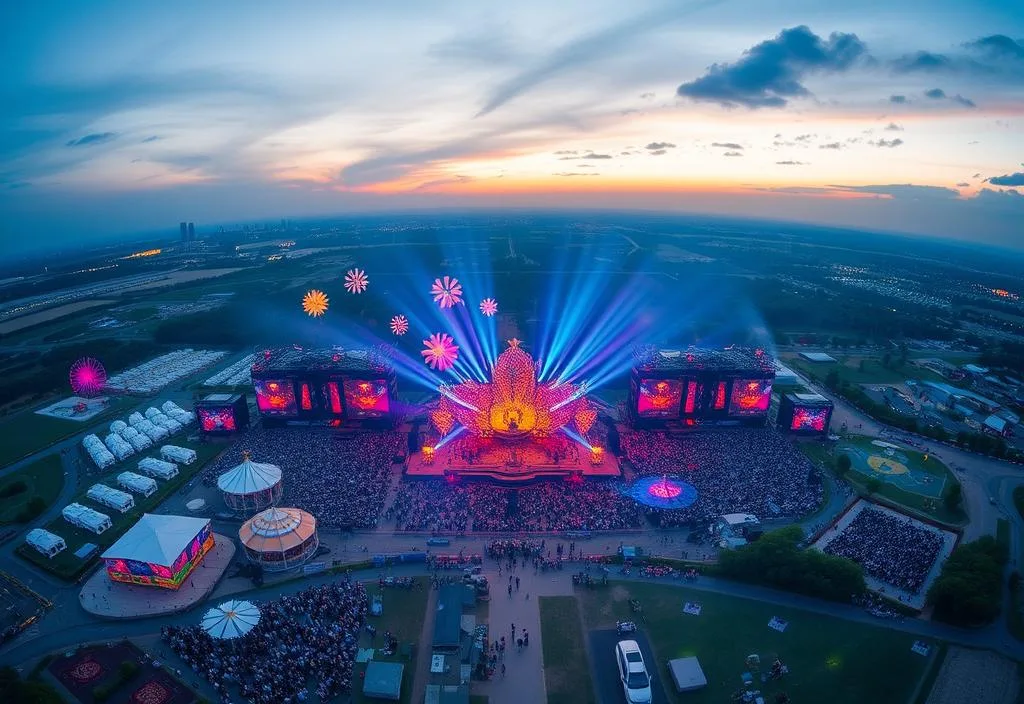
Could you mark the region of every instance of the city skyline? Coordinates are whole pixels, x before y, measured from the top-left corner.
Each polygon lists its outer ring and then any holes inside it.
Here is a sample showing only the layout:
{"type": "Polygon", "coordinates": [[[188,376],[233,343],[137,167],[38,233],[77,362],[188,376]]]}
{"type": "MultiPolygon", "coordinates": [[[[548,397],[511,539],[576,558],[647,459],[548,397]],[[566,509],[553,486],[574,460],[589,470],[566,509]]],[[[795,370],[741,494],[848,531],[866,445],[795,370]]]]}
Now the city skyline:
{"type": "Polygon", "coordinates": [[[699,0],[685,3],[569,3],[480,9],[469,3],[395,4],[383,9],[317,2],[283,14],[263,2],[212,9],[198,3],[144,9],[118,2],[82,7],[4,8],[2,21],[11,29],[0,92],[7,106],[0,152],[0,206],[6,214],[0,252],[166,227],[186,218],[204,223],[390,210],[516,207],[644,209],[759,217],[937,236],[1021,248],[1018,223],[1024,216],[1024,11],[1009,2],[853,2],[836,9],[799,1],[768,9],[753,0],[699,0]]]}

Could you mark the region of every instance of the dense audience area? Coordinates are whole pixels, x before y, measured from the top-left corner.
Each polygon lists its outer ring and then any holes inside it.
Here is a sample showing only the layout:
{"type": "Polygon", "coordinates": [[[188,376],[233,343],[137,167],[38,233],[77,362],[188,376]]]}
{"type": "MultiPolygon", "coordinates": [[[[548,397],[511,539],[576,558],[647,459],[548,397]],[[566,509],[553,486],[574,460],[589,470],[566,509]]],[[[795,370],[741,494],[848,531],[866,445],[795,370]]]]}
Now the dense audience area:
{"type": "Polygon", "coordinates": [[[771,428],[717,430],[678,435],[656,432],[631,432],[620,435],[622,448],[638,476],[678,475],[695,486],[698,492],[698,500],[687,509],[668,511],[652,510],[652,520],[664,527],[709,522],[726,513],[751,513],[762,519],[802,516],[816,509],[823,498],[823,488],[812,464],[792,443],[771,428]]]}
{"type": "Polygon", "coordinates": [[[385,514],[385,520],[394,520],[398,530],[415,531],[424,531],[463,532],[467,529],[469,513],[469,500],[466,488],[459,486],[449,486],[446,482],[434,480],[405,483],[401,486],[394,501],[385,514]]]}
{"type": "Polygon", "coordinates": [[[862,566],[866,574],[901,590],[914,594],[919,594],[944,542],[940,531],[916,523],[911,519],[873,508],[864,508],[841,533],[825,546],[824,552],[853,560],[862,566]]]}
{"type": "Polygon", "coordinates": [[[394,432],[370,432],[348,433],[305,431],[291,428],[261,429],[250,430],[223,456],[205,471],[204,482],[213,486],[218,476],[242,462],[242,451],[250,450],[254,462],[275,464],[282,468],[285,504],[311,512],[323,526],[365,529],[376,528],[392,479],[392,459],[405,445],[405,436],[394,432]]]}
{"type": "Polygon", "coordinates": [[[162,637],[176,654],[214,686],[222,702],[243,700],[255,704],[288,704],[308,699],[311,694],[306,687],[311,677],[316,683],[315,693],[320,701],[327,701],[339,694],[350,692],[358,637],[365,621],[367,610],[367,594],[363,584],[343,582],[309,588],[295,595],[282,597],[275,602],[260,604],[261,618],[256,627],[244,637],[231,641],[215,640],[198,626],[162,628],[162,637]],[[240,697],[232,696],[228,689],[236,685],[240,697]]]}

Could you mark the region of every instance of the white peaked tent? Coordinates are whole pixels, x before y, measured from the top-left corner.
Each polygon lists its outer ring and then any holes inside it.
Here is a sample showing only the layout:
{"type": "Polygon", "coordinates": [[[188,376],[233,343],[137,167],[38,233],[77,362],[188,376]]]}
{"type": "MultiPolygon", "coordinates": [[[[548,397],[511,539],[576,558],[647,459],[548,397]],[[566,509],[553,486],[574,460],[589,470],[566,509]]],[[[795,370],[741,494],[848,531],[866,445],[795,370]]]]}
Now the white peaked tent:
{"type": "Polygon", "coordinates": [[[36,528],[29,531],[26,537],[26,542],[32,547],[42,554],[50,558],[66,549],[66,544],[63,538],[46,530],[40,528],[36,528]]]}
{"type": "Polygon", "coordinates": [[[217,481],[218,488],[222,493],[226,505],[235,511],[259,510],[276,503],[282,496],[282,470],[276,465],[253,462],[247,450],[243,455],[242,463],[221,475],[217,481]]]}
{"type": "Polygon", "coordinates": [[[202,629],[215,639],[234,639],[245,635],[257,625],[260,619],[260,611],[255,605],[248,601],[230,600],[207,611],[202,620],[202,629]]]}
{"type": "Polygon", "coordinates": [[[116,420],[111,423],[109,428],[111,432],[115,433],[122,434],[124,430],[128,427],[124,421],[120,420],[116,420]]]}

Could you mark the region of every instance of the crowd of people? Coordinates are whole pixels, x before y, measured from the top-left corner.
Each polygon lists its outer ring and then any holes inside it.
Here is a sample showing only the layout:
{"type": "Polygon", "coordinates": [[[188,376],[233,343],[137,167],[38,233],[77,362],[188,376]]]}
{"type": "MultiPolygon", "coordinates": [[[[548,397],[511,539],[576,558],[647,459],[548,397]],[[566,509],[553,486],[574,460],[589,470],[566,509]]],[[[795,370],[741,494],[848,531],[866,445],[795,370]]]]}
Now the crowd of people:
{"type": "Polygon", "coordinates": [[[393,458],[401,452],[405,443],[404,436],[395,432],[362,431],[357,433],[341,433],[316,430],[304,431],[292,428],[260,429],[248,431],[232,449],[205,470],[204,480],[209,486],[215,484],[217,477],[240,463],[243,451],[249,450],[254,462],[278,465],[283,473],[284,503],[312,513],[323,526],[353,529],[371,529],[376,527],[392,482],[393,458]]]}
{"type": "Polygon", "coordinates": [[[291,704],[306,700],[312,695],[308,687],[311,679],[316,682],[315,693],[320,701],[326,701],[339,694],[351,691],[358,637],[367,617],[367,593],[362,583],[345,581],[312,587],[294,595],[282,597],[276,601],[259,605],[261,615],[258,624],[246,636],[230,641],[214,639],[199,626],[162,628],[162,638],[176,654],[212,684],[222,702],[238,701],[238,697],[231,696],[231,688],[235,686],[241,699],[256,704],[291,704]]]}
{"type": "Polygon", "coordinates": [[[929,573],[937,560],[944,541],[941,533],[910,518],[880,509],[864,507],[846,527],[825,546],[824,552],[853,560],[862,566],[866,574],[898,589],[913,594],[919,594],[929,573]]]}
{"type": "Polygon", "coordinates": [[[725,513],[751,513],[763,519],[798,517],[811,512],[819,506],[823,496],[823,487],[811,462],[786,438],[772,428],[738,428],[691,433],[682,435],[648,431],[623,433],[620,439],[622,448],[637,476],[677,475],[697,488],[698,500],[687,509],[667,510],[651,509],[651,520],[664,527],[708,523],[725,513]]]}

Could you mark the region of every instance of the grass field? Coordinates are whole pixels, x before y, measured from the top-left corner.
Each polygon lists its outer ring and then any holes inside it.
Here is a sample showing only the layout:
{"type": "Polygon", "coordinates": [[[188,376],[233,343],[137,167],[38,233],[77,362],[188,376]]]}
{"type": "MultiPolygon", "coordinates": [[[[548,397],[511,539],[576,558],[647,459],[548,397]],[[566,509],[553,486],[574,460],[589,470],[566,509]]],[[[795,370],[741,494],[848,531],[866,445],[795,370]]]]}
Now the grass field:
{"type": "MultiPolygon", "coordinates": [[[[411,643],[416,645],[411,660],[403,660],[400,652],[390,657],[383,657],[378,650],[374,656],[374,660],[390,662],[401,662],[405,664],[400,702],[404,704],[409,704],[414,701],[412,689],[417,657],[429,657],[429,653],[418,653],[418,647],[426,615],[427,602],[430,591],[429,578],[419,576],[416,580],[420,588],[410,590],[396,589],[388,589],[380,590],[376,582],[367,583],[367,591],[371,598],[376,594],[382,594],[383,614],[378,618],[373,617],[369,620],[377,629],[378,636],[375,642],[378,648],[382,642],[382,634],[387,630],[394,634],[400,644],[411,643]]],[[[352,702],[379,702],[379,699],[365,698],[362,694],[362,680],[367,664],[357,663],[354,668],[352,702]]]]}
{"type": "MultiPolygon", "coordinates": [[[[949,525],[963,525],[968,519],[963,510],[949,511],[942,499],[959,481],[953,472],[940,461],[932,456],[925,462],[923,453],[903,447],[899,452],[908,458],[910,468],[945,481],[942,496],[931,496],[903,488],[889,481],[884,474],[864,469],[851,452],[852,468],[843,479],[863,496],[869,496],[867,483],[870,478],[878,479],[882,484],[875,495],[930,519],[949,525]]],[[[842,454],[844,447],[852,447],[863,452],[878,454],[883,450],[871,444],[871,438],[855,436],[839,441],[833,450],[819,443],[800,443],[800,449],[815,463],[835,473],[835,458],[842,454]]]]}
{"type": "Polygon", "coordinates": [[[587,704],[594,701],[594,693],[586,656],[583,630],[576,598],[569,596],[539,597],[543,650],[544,674],[548,704],[587,704]]]}
{"type": "Polygon", "coordinates": [[[925,381],[944,381],[942,377],[927,369],[908,363],[901,367],[884,367],[880,358],[859,356],[845,356],[833,354],[838,362],[834,364],[819,364],[806,361],[796,355],[785,354],[782,361],[792,369],[822,382],[831,370],[835,370],[841,379],[853,384],[899,384],[908,379],[919,379],[925,381]]]}
{"type": "Polygon", "coordinates": [[[113,397],[108,409],[86,422],[81,422],[36,414],[33,409],[22,411],[5,419],[0,422],[0,467],[8,465],[64,439],[93,427],[105,420],[109,419],[140,403],[140,399],[125,397],[113,397]]]}
{"type": "Polygon", "coordinates": [[[680,696],[669,690],[670,701],[703,704],[728,702],[735,691],[740,690],[747,655],[757,654],[765,672],[777,656],[790,668],[783,680],[756,685],[770,703],[778,692],[786,692],[793,702],[828,702],[832,704],[906,704],[925,673],[928,660],[910,651],[916,637],[892,630],[729,596],[666,585],[614,582],[609,590],[583,590],[579,595],[587,629],[614,627],[615,620],[632,618],[628,598],[638,598],[647,617],[642,626],[652,644],[661,678],[671,688],[667,660],[679,657],[697,656],[708,680],[707,688],[680,696]],[[681,608],[687,600],[702,604],[701,616],[685,615],[681,608]],[[790,623],[783,634],[769,628],[767,624],[774,615],[790,623]]]}
{"type": "Polygon", "coordinates": [[[7,486],[20,481],[25,483],[26,490],[8,498],[0,498],[0,524],[4,524],[16,522],[16,516],[34,497],[39,496],[48,507],[57,499],[64,485],[64,475],[60,455],[49,455],[30,464],[0,480],[0,493],[7,486]]]}
{"type": "Polygon", "coordinates": [[[134,509],[125,514],[101,506],[85,497],[87,487],[98,482],[117,488],[116,476],[126,470],[134,469],[134,462],[117,463],[111,471],[101,476],[90,478],[72,500],[95,509],[109,516],[114,526],[100,535],[73,526],[59,516],[44,527],[65,539],[68,548],[51,559],[22,544],[16,551],[19,556],[66,581],[74,581],[97,560],[100,553],[112,544],[146,512],[151,511],[167,497],[190,480],[211,460],[226,447],[219,445],[200,444],[192,447],[197,452],[197,459],[190,465],[179,465],[180,475],[169,481],[158,480],[159,490],[147,498],[134,494],[136,504],[134,509]],[[90,560],[82,561],[72,554],[87,542],[99,546],[99,550],[90,560]]]}

